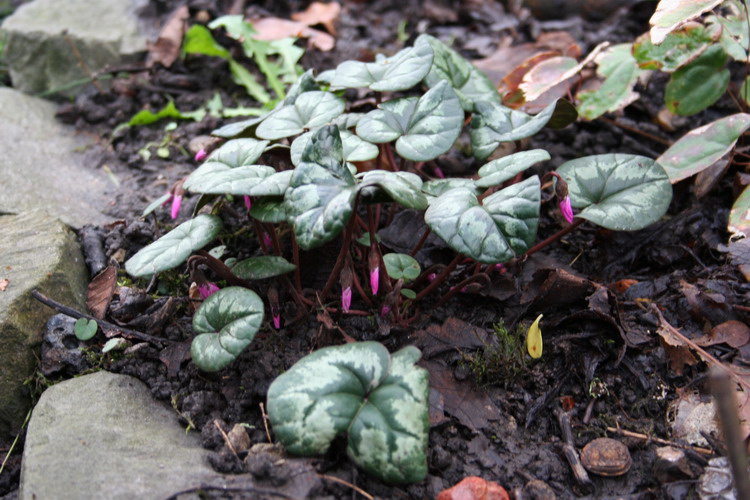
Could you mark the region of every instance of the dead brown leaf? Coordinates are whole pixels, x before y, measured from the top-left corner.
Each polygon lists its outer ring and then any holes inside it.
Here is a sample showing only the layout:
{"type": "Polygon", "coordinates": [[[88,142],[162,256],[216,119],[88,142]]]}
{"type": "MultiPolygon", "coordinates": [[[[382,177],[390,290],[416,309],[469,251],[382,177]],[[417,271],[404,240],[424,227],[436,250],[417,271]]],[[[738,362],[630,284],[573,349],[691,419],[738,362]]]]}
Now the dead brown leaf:
{"type": "Polygon", "coordinates": [[[709,346],[722,343],[725,343],[731,347],[736,348],[742,347],[750,341],[750,329],[745,323],[735,320],[731,320],[720,324],[712,328],[709,334],[693,340],[697,345],[704,346],[709,346]]]}
{"type": "Polygon", "coordinates": [[[175,10],[167,20],[162,28],[157,41],[149,47],[149,51],[147,61],[149,67],[156,63],[160,63],[164,67],[168,68],[179,58],[182,40],[187,29],[187,22],[190,16],[188,6],[184,5],[175,10]]]}
{"type": "Polygon", "coordinates": [[[108,306],[111,301],[117,285],[117,267],[110,265],[104,269],[92,279],[88,286],[87,295],[87,306],[93,316],[98,319],[103,319],[107,311],[108,306]]]}
{"type": "Polygon", "coordinates": [[[535,309],[543,311],[555,308],[568,306],[577,302],[582,301],[596,290],[597,286],[589,280],[562,269],[540,269],[534,273],[532,281],[524,291],[521,298],[521,304],[532,303],[535,309]]]}
{"type": "MultiPolygon", "coordinates": [[[[672,372],[679,376],[683,374],[686,366],[694,366],[699,362],[687,346],[681,345],[672,345],[662,336],[662,347],[664,348],[665,354],[672,372]]],[[[662,333],[661,328],[658,333],[662,333]]]]}
{"type": "Polygon", "coordinates": [[[712,190],[724,176],[725,173],[729,167],[729,155],[726,155],[719,159],[710,166],[699,172],[696,176],[694,182],[695,187],[694,192],[695,196],[699,199],[702,198],[712,190]]]}
{"type": "Polygon", "coordinates": [[[5,278],[4,279],[0,279],[0,291],[6,291],[11,281],[5,278]]]}
{"type": "Polygon", "coordinates": [[[182,363],[190,359],[191,357],[191,348],[192,340],[188,340],[186,341],[172,344],[163,349],[159,354],[159,359],[163,362],[167,369],[167,376],[171,378],[176,377],[179,372],[182,363]]]}
{"type": "Polygon", "coordinates": [[[274,17],[252,19],[251,22],[258,33],[253,38],[258,40],[271,41],[289,37],[298,37],[307,38],[309,45],[325,52],[332,50],[335,44],[335,38],[327,33],[311,28],[305,24],[300,22],[274,17]]]}
{"type": "Polygon", "coordinates": [[[441,325],[434,324],[429,326],[424,330],[418,330],[410,341],[421,349],[426,360],[445,352],[466,349],[478,349],[488,345],[489,339],[488,334],[483,330],[454,317],[450,317],[441,325]]]}
{"type": "Polygon", "coordinates": [[[341,11],[341,5],[336,2],[325,3],[321,2],[312,2],[305,11],[294,13],[290,16],[293,20],[304,24],[308,26],[314,26],[318,24],[323,25],[328,32],[335,37],[336,31],[334,24],[338,19],[341,11]]]}

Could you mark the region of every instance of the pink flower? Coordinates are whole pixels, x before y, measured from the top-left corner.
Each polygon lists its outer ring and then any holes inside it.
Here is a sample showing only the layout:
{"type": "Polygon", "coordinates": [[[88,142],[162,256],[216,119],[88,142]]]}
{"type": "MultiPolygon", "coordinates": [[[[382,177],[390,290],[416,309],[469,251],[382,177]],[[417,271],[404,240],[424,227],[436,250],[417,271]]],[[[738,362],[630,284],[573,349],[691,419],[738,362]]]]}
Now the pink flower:
{"type": "Polygon", "coordinates": [[[205,300],[210,296],[218,291],[219,291],[219,287],[215,283],[211,282],[207,282],[207,283],[200,285],[198,289],[201,299],[205,300]]]}
{"type": "Polygon", "coordinates": [[[436,273],[431,273],[427,276],[427,280],[430,282],[434,281],[437,277],[436,273]]]}
{"type": "Polygon", "coordinates": [[[265,246],[271,249],[273,244],[271,236],[266,232],[263,232],[263,241],[265,246]]]}
{"type": "Polygon", "coordinates": [[[172,200],[171,213],[171,217],[172,219],[176,219],[178,217],[181,207],[182,200],[183,196],[178,194],[174,196],[172,200]]]}
{"type": "Polygon", "coordinates": [[[351,287],[347,287],[342,290],[341,302],[342,306],[342,310],[345,312],[349,312],[351,304],[352,296],[352,291],[351,287]]]}
{"type": "Polygon", "coordinates": [[[196,153],[194,158],[196,162],[197,161],[202,161],[207,157],[207,153],[205,149],[202,148],[196,153]]]}
{"type": "Polygon", "coordinates": [[[445,177],[445,175],[440,167],[436,166],[435,166],[433,170],[433,172],[437,178],[444,179],[445,177]]]}
{"type": "Polygon", "coordinates": [[[278,330],[281,326],[280,314],[274,314],[272,317],[274,328],[278,330]]]}
{"type": "Polygon", "coordinates": [[[568,223],[572,223],[574,216],[569,196],[566,196],[560,201],[559,206],[560,210],[563,216],[568,223]]]}
{"type": "Polygon", "coordinates": [[[501,263],[499,263],[494,266],[494,268],[501,274],[507,272],[507,269],[505,265],[501,263]]]}
{"type": "Polygon", "coordinates": [[[243,197],[244,203],[246,207],[246,208],[249,212],[252,206],[252,201],[250,197],[251,196],[245,195],[243,197]]]}
{"type": "Polygon", "coordinates": [[[379,267],[376,267],[370,271],[370,282],[372,293],[373,295],[377,295],[379,287],[379,267]]]}
{"type": "Polygon", "coordinates": [[[391,311],[391,307],[388,305],[383,305],[383,306],[380,312],[380,316],[383,317],[387,316],[390,312],[391,311]]]}

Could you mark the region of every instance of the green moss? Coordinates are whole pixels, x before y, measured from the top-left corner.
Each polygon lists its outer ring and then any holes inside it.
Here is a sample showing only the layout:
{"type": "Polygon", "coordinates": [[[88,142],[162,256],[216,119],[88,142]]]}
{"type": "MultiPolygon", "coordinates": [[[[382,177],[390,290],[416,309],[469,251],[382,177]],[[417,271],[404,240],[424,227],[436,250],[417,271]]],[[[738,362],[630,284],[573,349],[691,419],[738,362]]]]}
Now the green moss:
{"type": "Polygon", "coordinates": [[[462,362],[470,369],[479,385],[489,385],[494,384],[507,385],[527,369],[524,338],[525,334],[525,329],[523,325],[519,325],[515,332],[509,331],[502,320],[493,325],[493,330],[490,342],[481,349],[471,353],[464,353],[462,362]]]}

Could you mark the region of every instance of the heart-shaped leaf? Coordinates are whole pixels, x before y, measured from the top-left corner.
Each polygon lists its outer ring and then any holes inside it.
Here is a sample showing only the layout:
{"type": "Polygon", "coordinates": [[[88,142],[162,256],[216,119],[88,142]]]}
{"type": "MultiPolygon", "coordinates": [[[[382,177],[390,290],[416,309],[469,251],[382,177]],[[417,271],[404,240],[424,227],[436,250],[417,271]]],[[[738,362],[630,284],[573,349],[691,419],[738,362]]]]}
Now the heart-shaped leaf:
{"type": "Polygon", "coordinates": [[[254,291],[240,287],[226,287],[209,296],[201,305],[194,315],[192,323],[193,330],[199,334],[193,339],[191,347],[192,360],[200,370],[211,372],[221,370],[235,360],[252,341],[263,320],[264,314],[264,306],[262,301],[254,291]]]}
{"type": "Polygon", "coordinates": [[[369,87],[372,91],[387,92],[406,90],[415,86],[426,76],[430,69],[433,58],[433,51],[426,39],[418,39],[413,47],[405,48],[390,58],[379,58],[376,62],[368,63],[356,61],[346,61],[341,63],[331,75],[328,81],[333,88],[346,88],[369,87]]]}
{"type": "Polygon", "coordinates": [[[291,105],[284,105],[268,117],[257,127],[256,134],[259,138],[274,140],[300,134],[306,130],[321,127],[341,114],[345,108],[345,101],[332,93],[320,91],[310,91],[301,94],[291,105]]]}
{"type": "Polygon", "coordinates": [[[426,370],[414,365],[421,355],[417,348],[409,346],[390,356],[385,347],[375,342],[357,342],[344,345],[323,348],[303,358],[273,382],[268,391],[268,414],[276,437],[290,453],[298,455],[314,455],[324,453],[337,435],[346,433],[348,440],[347,453],[354,462],[368,473],[390,483],[404,484],[422,480],[427,474],[426,452],[429,428],[428,411],[429,382],[426,370]]]}
{"type": "Polygon", "coordinates": [[[407,208],[423,210],[427,208],[427,199],[421,191],[423,181],[415,174],[407,172],[395,172],[379,170],[374,170],[365,173],[361,180],[361,189],[363,201],[368,202],[394,201],[407,208]],[[385,200],[379,195],[382,191],[388,196],[385,200]]]}
{"type": "Polygon", "coordinates": [[[603,154],[579,158],[565,163],[556,171],[566,181],[572,206],[583,210],[576,215],[608,229],[617,230],[634,230],[641,229],[657,221],[667,212],[672,196],[672,189],[668,177],[663,168],[652,159],[636,155],[618,154],[603,154]]]}
{"type": "Polygon", "coordinates": [[[256,186],[264,179],[274,174],[275,170],[271,167],[259,165],[245,166],[232,168],[223,163],[210,161],[203,164],[190,175],[183,185],[185,189],[193,193],[210,194],[250,195],[252,188],[256,186]]]}
{"type": "Polygon", "coordinates": [[[537,149],[535,150],[523,151],[494,160],[481,167],[478,172],[480,178],[474,182],[477,186],[485,188],[499,185],[527,169],[536,163],[551,159],[549,154],[546,150],[537,149]]]}
{"type": "Polygon", "coordinates": [[[740,136],[750,128],[750,114],[738,113],[715,121],[691,131],[677,141],[656,160],[666,172],[671,182],[674,183],[691,176],[709,167],[731,150],[740,136]]]}
{"type": "Polygon", "coordinates": [[[299,246],[304,249],[310,249],[323,244],[333,239],[341,232],[348,222],[353,210],[353,204],[357,194],[356,181],[344,163],[342,143],[338,127],[330,125],[316,131],[303,153],[301,163],[294,169],[289,188],[285,195],[285,202],[299,246]]]}
{"type": "Polygon", "coordinates": [[[217,216],[203,214],[181,224],[154,242],[139,251],[125,263],[125,269],[132,276],[137,277],[151,275],[178,266],[183,262],[195,251],[201,248],[214,239],[222,229],[221,219],[217,216]]]}
{"type": "MultiPolygon", "coordinates": [[[[348,162],[355,162],[366,161],[375,158],[379,154],[379,150],[377,146],[368,142],[363,140],[354,134],[350,132],[344,127],[340,127],[340,131],[343,147],[344,160],[348,162]]],[[[312,137],[313,131],[301,135],[295,139],[291,146],[290,154],[292,163],[296,166],[301,161],[302,153],[312,137]]]]}
{"type": "Polygon", "coordinates": [[[259,280],[282,275],[291,272],[297,267],[280,256],[260,256],[246,259],[236,263],[231,267],[232,273],[241,278],[248,280],[259,280]]]}
{"type": "Polygon", "coordinates": [[[98,329],[98,325],[95,319],[78,318],[74,325],[74,333],[77,339],[84,341],[89,340],[94,337],[98,329]]]}
{"type": "Polygon", "coordinates": [[[665,90],[665,103],[670,112],[684,116],[688,116],[700,112],[714,103],[725,93],[730,79],[730,71],[724,67],[728,58],[720,45],[713,45],[694,61],[674,72],[665,90]]]}
{"type": "Polygon", "coordinates": [[[232,168],[254,165],[260,157],[269,143],[269,141],[261,141],[250,138],[243,138],[229,141],[216,150],[207,158],[206,162],[211,162],[220,163],[232,168]]]}
{"type": "Polygon", "coordinates": [[[541,112],[534,116],[495,103],[477,102],[475,106],[476,111],[472,118],[470,135],[474,157],[480,160],[487,158],[502,142],[511,142],[532,136],[544,127],[550,120],[555,110],[556,102],[551,103],[541,112]]]}
{"type": "Polygon", "coordinates": [[[705,51],[719,36],[721,29],[715,25],[710,29],[698,23],[691,23],[669,34],[661,44],[655,46],[648,33],[641,36],[635,41],[632,47],[632,54],[641,69],[650,70],[659,70],[671,73],[692,61],[705,51]]]}
{"type": "Polygon", "coordinates": [[[474,192],[466,188],[456,188],[446,192],[432,202],[425,214],[425,221],[435,234],[442,238],[453,250],[483,263],[502,263],[510,260],[527,250],[533,243],[536,237],[540,207],[540,183],[538,177],[534,176],[519,183],[514,184],[487,197],[481,205],[474,192]]]}
{"type": "Polygon", "coordinates": [[[724,0],[661,0],[657,6],[656,11],[649,21],[652,27],[650,31],[651,41],[655,44],[661,44],[669,33],[679,26],[692,19],[712,9],[724,0]]]}
{"type": "Polygon", "coordinates": [[[267,177],[261,179],[256,185],[251,187],[248,194],[249,196],[258,197],[276,197],[283,196],[289,185],[293,172],[292,170],[285,170],[287,171],[277,172],[267,177]]]}
{"type": "Polygon", "coordinates": [[[255,200],[252,205],[250,212],[250,215],[254,218],[262,222],[269,223],[278,223],[287,222],[290,216],[287,208],[287,204],[280,198],[267,198],[265,199],[255,200]]]}
{"type": "Polygon", "coordinates": [[[417,40],[424,39],[430,44],[434,53],[432,66],[425,79],[426,85],[432,88],[442,81],[448,81],[456,92],[464,110],[470,112],[474,110],[474,101],[483,101],[500,103],[500,96],[494,85],[486,75],[474,66],[467,60],[439,40],[429,35],[424,34],[419,36],[417,40]]]}
{"type": "Polygon", "coordinates": [[[394,280],[402,279],[407,282],[415,279],[421,274],[421,268],[418,262],[414,258],[409,255],[401,253],[389,253],[382,256],[385,264],[388,275],[394,280]]]}
{"type": "Polygon", "coordinates": [[[704,21],[707,25],[713,27],[717,25],[721,27],[721,33],[719,38],[719,42],[729,56],[735,60],[741,62],[747,61],[748,57],[748,47],[750,44],[750,30],[748,27],[744,3],[739,0],[726,0],[722,6],[722,14],[718,16],[711,15],[706,17],[704,21]]]}
{"type": "Polygon", "coordinates": [[[357,134],[362,138],[373,143],[383,143],[396,140],[396,150],[402,157],[414,161],[427,161],[435,158],[450,149],[460,133],[463,123],[464,113],[456,93],[446,81],[440,83],[419,98],[411,97],[396,99],[381,104],[379,109],[371,111],[361,119],[357,125],[357,134]]]}

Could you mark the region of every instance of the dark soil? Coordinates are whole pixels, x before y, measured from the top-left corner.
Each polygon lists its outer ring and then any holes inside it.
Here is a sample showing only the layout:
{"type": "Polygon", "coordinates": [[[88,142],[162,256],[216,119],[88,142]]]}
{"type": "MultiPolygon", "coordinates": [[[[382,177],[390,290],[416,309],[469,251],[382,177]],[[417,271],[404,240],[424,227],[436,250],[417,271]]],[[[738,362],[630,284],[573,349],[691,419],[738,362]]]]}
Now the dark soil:
{"type": "MultiPolygon", "coordinates": [[[[344,441],[337,441],[325,456],[309,460],[319,473],[340,478],[379,498],[430,498],[469,475],[496,481],[520,498],[553,498],[538,491],[552,491],[559,498],[689,498],[706,459],[697,453],[688,453],[689,470],[680,477],[655,475],[656,443],[609,433],[612,426],[671,440],[670,407],[682,391],[707,392],[705,364],[676,365],[657,333],[659,318],[650,305],[657,304],[667,320],[691,338],[728,319],[748,321],[745,305],[750,288],[725,254],[727,213],[733,199],[730,174],[704,198],[697,201],[688,182],[677,185],[669,216],[646,230],[620,234],[587,225],[523,263],[494,276],[491,285],[475,293],[461,293],[440,308],[429,302],[421,305],[415,322],[408,328],[396,327],[383,320],[350,316],[323,318],[315,312],[297,311],[290,299],[284,309],[285,324],[279,331],[265,327],[236,362],[216,375],[202,373],[179,355],[192,337],[186,280],[176,272],[160,279],[160,289],[181,295],[177,307],[139,292],[121,290],[109,309],[109,318],[178,343],[164,351],[144,343],[128,355],[104,357],[102,366],[112,371],[132,375],[148,384],[156,398],[173,404],[184,425],[194,427],[212,454],[212,464],[218,471],[274,477],[274,468],[258,468],[244,453],[232,454],[214,422],[228,432],[236,423],[247,424],[251,443],[268,442],[260,405],[272,380],[313,349],[344,342],[342,332],[358,340],[380,340],[392,351],[411,343],[424,353],[422,364],[431,372],[431,428],[428,457],[430,474],[424,482],[404,487],[389,486],[364,475],[347,460],[344,441]],[[576,449],[605,434],[623,440],[634,459],[631,471],[619,478],[591,475],[592,487],[577,482],[563,454],[563,438],[557,415],[564,407],[571,420],[576,449]],[[544,354],[540,361],[524,359],[523,338],[526,326],[543,312],[544,354]],[[622,280],[634,280],[628,289],[622,280]]],[[[123,187],[110,212],[122,222],[88,230],[95,243],[100,238],[107,259],[123,261],[174,224],[164,208],[144,221],[138,217],[143,209],[196,167],[190,140],[209,133],[224,122],[210,116],[198,123],[181,122],[173,133],[169,159],[143,158],[138,152],[148,143],[162,140],[164,123],[112,132],[142,108],[160,109],[171,98],[182,111],[197,108],[218,91],[225,105],[251,105],[241,88],[232,83],[225,63],[208,57],[194,57],[117,82],[106,94],[90,88],[73,103],[60,105],[60,118],[90,135],[102,150],[101,167],[107,166],[123,187]]],[[[567,30],[587,54],[599,41],[625,42],[646,31],[654,2],[621,2],[619,10],[604,2],[586,2],[575,11],[587,15],[540,21],[525,10],[514,16],[502,3],[489,0],[401,1],[345,2],[334,52],[307,51],[303,66],[327,70],[342,60],[372,58],[375,52],[393,53],[401,47],[396,35],[399,22],[405,20],[412,38],[422,30],[453,42],[470,59],[487,56],[508,36],[516,43],[531,41],[542,31],[567,30]]],[[[719,102],[712,110],[686,121],[670,134],[653,123],[662,101],[663,82],[652,81],[639,101],[613,120],[574,124],[560,131],[545,130],[530,140],[528,147],[548,149],[553,157],[541,171],[584,155],[617,152],[658,156],[669,142],[730,108],[731,103],[719,102]]],[[[286,16],[307,6],[305,1],[266,2],[246,7],[245,14],[286,16]]],[[[357,498],[352,488],[325,479],[313,488],[314,498],[357,498]]],[[[203,9],[213,17],[228,12],[231,1],[190,0],[191,24],[203,9]]],[[[320,271],[304,277],[309,285],[327,276],[329,249],[308,256],[308,267],[320,271]]],[[[725,360],[750,360],[750,353],[720,345],[708,349],[725,360]]],[[[257,250],[257,242],[239,236],[225,242],[248,256],[257,250]]],[[[540,240],[558,231],[561,222],[549,214],[540,227],[540,240]]],[[[167,15],[179,1],[152,2],[161,15],[167,15]]],[[[208,498],[258,498],[249,493],[211,493],[208,498]]],[[[0,485],[0,495],[15,488],[18,475],[0,485]]],[[[433,248],[428,258],[448,263],[440,248],[433,248]]],[[[181,220],[188,217],[198,199],[188,199],[181,220]]],[[[227,213],[238,231],[246,221],[227,213]]],[[[464,165],[445,164],[446,170],[468,168],[464,165]]]]}

